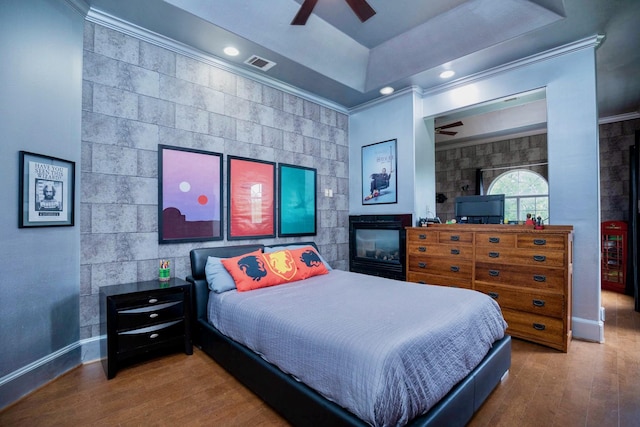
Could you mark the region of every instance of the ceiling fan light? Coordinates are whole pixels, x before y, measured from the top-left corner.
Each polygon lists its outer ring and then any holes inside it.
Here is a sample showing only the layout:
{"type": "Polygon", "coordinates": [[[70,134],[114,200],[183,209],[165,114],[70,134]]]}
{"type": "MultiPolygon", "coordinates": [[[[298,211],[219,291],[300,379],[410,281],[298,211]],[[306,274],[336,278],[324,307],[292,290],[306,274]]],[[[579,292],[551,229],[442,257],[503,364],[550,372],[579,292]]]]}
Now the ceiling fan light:
{"type": "Polygon", "coordinates": [[[393,88],[389,86],[385,87],[384,86],[381,90],[380,88],[380,94],[385,95],[389,95],[393,93],[394,92],[394,88],[393,88]]]}
{"type": "Polygon", "coordinates": [[[229,56],[235,56],[239,55],[239,51],[237,48],[230,46],[224,48],[224,53],[229,56]]]}
{"type": "Polygon", "coordinates": [[[455,74],[456,73],[452,70],[447,70],[440,73],[439,77],[443,79],[445,79],[453,77],[455,74]]]}

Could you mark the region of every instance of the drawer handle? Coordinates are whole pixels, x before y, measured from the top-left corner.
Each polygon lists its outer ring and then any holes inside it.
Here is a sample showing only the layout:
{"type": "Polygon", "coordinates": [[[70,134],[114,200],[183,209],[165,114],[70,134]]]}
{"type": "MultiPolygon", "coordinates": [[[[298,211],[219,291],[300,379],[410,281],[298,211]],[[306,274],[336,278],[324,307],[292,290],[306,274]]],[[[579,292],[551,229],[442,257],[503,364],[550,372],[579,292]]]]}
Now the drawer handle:
{"type": "Polygon", "coordinates": [[[452,255],[458,255],[460,254],[460,250],[458,249],[451,249],[451,251],[450,251],[452,255]]]}
{"type": "Polygon", "coordinates": [[[426,234],[419,234],[418,238],[422,240],[425,240],[426,238],[426,234]]]}
{"type": "Polygon", "coordinates": [[[489,276],[496,277],[498,277],[500,273],[498,270],[489,270],[488,272],[489,276]]]}
{"type": "Polygon", "coordinates": [[[459,241],[460,239],[461,238],[457,235],[452,235],[451,237],[450,235],[450,240],[453,241],[459,241]]]}
{"type": "Polygon", "coordinates": [[[156,298],[150,298],[148,302],[151,304],[157,303],[158,301],[158,299],[156,298]]]}
{"type": "Polygon", "coordinates": [[[450,269],[453,272],[459,272],[460,268],[457,266],[451,266],[450,269]]]}
{"type": "Polygon", "coordinates": [[[488,296],[489,296],[494,299],[498,299],[499,298],[499,294],[496,292],[488,292],[488,296]]]}
{"type": "Polygon", "coordinates": [[[149,336],[150,339],[154,339],[159,337],[159,334],[158,333],[154,333],[149,336]]]}
{"type": "Polygon", "coordinates": [[[546,239],[534,239],[533,241],[534,245],[546,245],[546,239]]]}
{"type": "Polygon", "coordinates": [[[544,324],[537,323],[533,323],[533,328],[540,331],[544,331],[546,327],[545,326],[544,324]]]}
{"type": "Polygon", "coordinates": [[[488,256],[491,258],[498,258],[499,256],[499,252],[489,252],[488,256]]]}
{"type": "Polygon", "coordinates": [[[418,247],[418,250],[421,252],[426,252],[426,247],[420,246],[422,247],[418,247]]]}
{"type": "Polygon", "coordinates": [[[546,276],[542,275],[534,275],[533,277],[534,281],[539,282],[546,282],[546,276]]]}
{"type": "Polygon", "coordinates": [[[425,284],[427,283],[423,281],[419,281],[416,283],[421,284],[425,284]]]}
{"type": "Polygon", "coordinates": [[[545,300],[533,299],[533,305],[537,307],[544,307],[545,305],[545,300]]]}
{"type": "Polygon", "coordinates": [[[498,243],[500,242],[500,238],[498,237],[489,237],[489,242],[492,243],[498,243]]]}
{"type": "Polygon", "coordinates": [[[152,313],[148,316],[153,319],[154,318],[156,318],[160,315],[157,313],[152,313]]]}
{"type": "Polygon", "coordinates": [[[427,264],[424,262],[419,262],[418,265],[419,268],[426,268],[427,264]]]}
{"type": "Polygon", "coordinates": [[[533,257],[534,261],[540,262],[544,262],[546,260],[546,256],[542,255],[534,255],[533,257]]]}

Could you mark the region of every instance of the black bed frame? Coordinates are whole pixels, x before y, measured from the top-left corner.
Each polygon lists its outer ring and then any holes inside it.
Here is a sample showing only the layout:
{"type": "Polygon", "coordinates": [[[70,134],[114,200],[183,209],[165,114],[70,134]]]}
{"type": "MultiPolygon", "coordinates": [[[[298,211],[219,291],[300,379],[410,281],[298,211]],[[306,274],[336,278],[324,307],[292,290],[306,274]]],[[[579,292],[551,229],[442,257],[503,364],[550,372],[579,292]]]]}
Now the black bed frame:
{"type": "MultiPolygon", "coordinates": [[[[237,256],[264,247],[264,244],[192,249],[190,253],[192,273],[187,280],[194,284],[194,311],[197,316],[194,323],[193,340],[195,345],[203,350],[232,375],[295,426],[364,426],[368,425],[350,412],[325,398],[301,382],[297,381],[244,346],[224,336],[207,321],[206,316],[209,290],[205,275],[205,267],[208,256],[213,256],[221,258],[237,256]]],[[[470,419],[508,371],[511,364],[511,336],[506,336],[496,343],[478,366],[426,414],[411,421],[408,426],[464,426],[470,419]]],[[[295,243],[298,244],[309,244],[317,248],[314,242],[295,243]]],[[[275,247],[285,245],[271,245],[275,247]]]]}

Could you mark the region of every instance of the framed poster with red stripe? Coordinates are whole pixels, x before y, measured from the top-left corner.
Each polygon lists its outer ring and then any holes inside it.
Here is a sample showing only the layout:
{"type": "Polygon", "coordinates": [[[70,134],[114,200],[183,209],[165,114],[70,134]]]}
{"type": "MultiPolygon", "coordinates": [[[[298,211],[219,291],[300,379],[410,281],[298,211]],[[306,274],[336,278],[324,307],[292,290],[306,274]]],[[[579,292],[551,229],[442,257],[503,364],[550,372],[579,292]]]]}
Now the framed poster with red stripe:
{"type": "Polygon", "coordinates": [[[271,162],[233,156],[227,156],[227,198],[228,216],[227,239],[232,240],[275,237],[275,163],[271,162]]]}

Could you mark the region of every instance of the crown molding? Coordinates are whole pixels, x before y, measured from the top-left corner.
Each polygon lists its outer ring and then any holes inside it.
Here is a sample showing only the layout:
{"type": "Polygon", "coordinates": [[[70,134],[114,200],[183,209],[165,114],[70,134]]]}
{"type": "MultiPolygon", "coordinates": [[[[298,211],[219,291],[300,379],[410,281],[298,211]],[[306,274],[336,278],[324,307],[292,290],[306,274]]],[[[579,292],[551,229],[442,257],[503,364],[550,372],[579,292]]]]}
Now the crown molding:
{"type": "Polygon", "coordinates": [[[598,121],[598,124],[606,124],[630,120],[634,120],[640,118],[640,112],[629,112],[631,113],[626,113],[618,115],[600,118],[598,121]]]}
{"type": "MultiPolygon", "coordinates": [[[[348,109],[341,105],[296,87],[262,74],[238,66],[227,62],[222,59],[192,47],[116,17],[110,14],[91,8],[88,12],[86,17],[87,21],[109,28],[187,57],[255,81],[268,86],[299,97],[344,114],[348,114],[348,109]]],[[[66,0],[78,2],[83,0],[66,0]]]]}
{"type": "Polygon", "coordinates": [[[502,73],[541,62],[577,51],[589,48],[596,48],[601,44],[606,36],[598,34],[533,55],[498,66],[457,80],[451,81],[435,87],[423,91],[423,96],[427,96],[436,94],[485,79],[502,73]]]}

